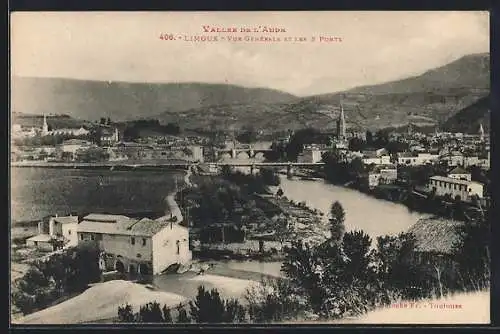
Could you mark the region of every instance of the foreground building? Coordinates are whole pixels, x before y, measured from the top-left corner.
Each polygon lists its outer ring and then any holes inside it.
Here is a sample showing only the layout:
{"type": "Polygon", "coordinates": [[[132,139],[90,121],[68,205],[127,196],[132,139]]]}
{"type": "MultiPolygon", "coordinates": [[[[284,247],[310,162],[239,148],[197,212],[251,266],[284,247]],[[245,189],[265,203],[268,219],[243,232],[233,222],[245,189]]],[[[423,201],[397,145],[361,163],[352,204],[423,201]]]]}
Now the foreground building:
{"type": "Polygon", "coordinates": [[[192,255],[189,249],[189,233],[187,228],[173,222],[154,220],[144,218],[139,220],[119,215],[91,214],[84,217],[78,226],[78,243],[94,243],[102,252],[100,264],[102,270],[116,270],[120,272],[147,274],[160,274],[173,264],[187,264],[191,259],[192,255]]]}

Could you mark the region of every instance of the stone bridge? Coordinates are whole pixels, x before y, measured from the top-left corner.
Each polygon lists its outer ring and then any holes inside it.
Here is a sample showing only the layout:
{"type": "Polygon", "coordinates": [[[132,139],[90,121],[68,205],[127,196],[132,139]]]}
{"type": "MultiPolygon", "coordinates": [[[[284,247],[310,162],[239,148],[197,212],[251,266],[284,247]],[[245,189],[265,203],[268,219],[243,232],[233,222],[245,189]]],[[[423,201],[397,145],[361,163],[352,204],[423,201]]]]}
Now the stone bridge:
{"type": "Polygon", "coordinates": [[[249,158],[254,158],[259,154],[263,156],[266,152],[270,152],[273,150],[270,148],[263,148],[253,147],[252,145],[248,145],[246,146],[242,146],[233,148],[219,149],[215,150],[216,157],[217,157],[224,154],[229,154],[233,159],[236,158],[242,154],[249,158]]]}

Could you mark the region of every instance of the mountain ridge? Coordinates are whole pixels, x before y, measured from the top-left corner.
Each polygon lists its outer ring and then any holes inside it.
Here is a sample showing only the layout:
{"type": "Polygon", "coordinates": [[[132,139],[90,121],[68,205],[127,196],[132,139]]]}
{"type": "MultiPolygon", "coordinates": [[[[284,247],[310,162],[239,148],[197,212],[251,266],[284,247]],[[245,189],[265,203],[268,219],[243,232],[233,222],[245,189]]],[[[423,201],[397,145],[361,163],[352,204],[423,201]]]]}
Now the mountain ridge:
{"type": "Polygon", "coordinates": [[[175,122],[186,128],[204,128],[216,122],[222,128],[239,128],[250,125],[256,128],[273,130],[294,129],[305,127],[333,128],[342,102],[348,123],[351,127],[374,129],[413,122],[423,125],[441,124],[463,109],[489,94],[489,67],[490,57],[488,52],[464,56],[448,64],[426,71],[419,75],[375,85],[360,86],[341,92],[300,97],[274,89],[254,88],[225,84],[195,83],[152,83],[89,81],[77,79],[62,79],[32,78],[23,83],[23,77],[13,78],[12,105],[14,111],[56,112],[93,120],[108,116],[117,121],[144,118],[156,118],[164,122],[175,122]]]}

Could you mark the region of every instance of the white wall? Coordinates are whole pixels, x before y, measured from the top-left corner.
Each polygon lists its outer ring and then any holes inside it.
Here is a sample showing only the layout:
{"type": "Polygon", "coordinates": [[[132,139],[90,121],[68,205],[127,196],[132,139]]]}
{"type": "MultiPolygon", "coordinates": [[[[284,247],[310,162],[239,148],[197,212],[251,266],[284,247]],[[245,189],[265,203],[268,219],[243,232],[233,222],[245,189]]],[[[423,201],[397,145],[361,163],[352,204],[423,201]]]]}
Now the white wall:
{"type": "Polygon", "coordinates": [[[78,240],[77,229],[78,223],[74,222],[76,223],[68,223],[62,224],[62,234],[65,239],[69,240],[69,242],[65,245],[69,247],[78,245],[78,240]]]}
{"type": "MultiPolygon", "coordinates": [[[[99,246],[104,252],[116,255],[120,255],[123,257],[140,261],[152,261],[152,243],[150,237],[141,237],[138,236],[132,237],[136,240],[134,245],[131,244],[131,236],[110,234],[102,234],[102,240],[98,241],[97,233],[94,233],[96,242],[97,240],[99,245],[99,246]],[[146,244],[144,247],[141,240],[144,238],[146,239],[146,244]],[[141,254],[139,259],[136,254],[141,254]]],[[[78,242],[81,242],[81,234],[84,233],[84,240],[91,240],[90,235],[93,233],[78,232],[78,242]]]]}
{"type": "Polygon", "coordinates": [[[471,181],[471,174],[449,174],[448,177],[456,179],[460,179],[464,180],[471,181]]]}
{"type": "Polygon", "coordinates": [[[163,229],[152,237],[153,251],[153,274],[159,274],[171,265],[177,263],[183,264],[189,262],[192,257],[191,251],[189,249],[189,234],[188,229],[177,224],[173,223],[163,229]],[[177,241],[179,241],[179,254],[177,254],[177,241]]]}
{"type": "Polygon", "coordinates": [[[471,182],[469,186],[469,188],[471,191],[469,193],[470,196],[474,195],[478,195],[479,198],[483,198],[483,186],[481,183],[475,182],[471,182]]]}

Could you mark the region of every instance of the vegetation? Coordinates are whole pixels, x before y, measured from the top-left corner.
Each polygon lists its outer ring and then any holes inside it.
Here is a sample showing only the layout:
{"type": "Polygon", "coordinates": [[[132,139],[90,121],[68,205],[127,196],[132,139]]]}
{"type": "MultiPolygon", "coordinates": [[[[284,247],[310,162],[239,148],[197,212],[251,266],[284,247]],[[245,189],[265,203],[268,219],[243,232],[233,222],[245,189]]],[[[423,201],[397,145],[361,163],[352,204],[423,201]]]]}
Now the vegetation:
{"type": "Polygon", "coordinates": [[[99,251],[91,246],[77,246],[52,255],[46,259],[35,261],[32,266],[25,275],[14,282],[12,290],[12,302],[17,307],[25,314],[47,307],[58,299],[65,296],[85,290],[89,283],[95,282],[100,279],[100,270],[98,266],[98,261],[99,251]]]}
{"type": "Polygon", "coordinates": [[[239,228],[249,222],[261,223],[265,223],[268,219],[263,211],[257,206],[255,201],[252,197],[254,193],[267,193],[267,185],[279,185],[279,178],[271,170],[263,170],[256,175],[247,175],[240,172],[234,172],[226,167],[222,173],[222,178],[206,179],[194,186],[183,190],[178,195],[179,203],[185,210],[189,210],[189,214],[194,224],[194,227],[205,227],[219,223],[230,222],[239,228]]]}
{"type": "MultiPolygon", "coordinates": [[[[174,309],[177,315],[176,323],[237,323],[246,321],[246,309],[235,299],[223,299],[216,289],[206,290],[203,286],[199,286],[197,295],[193,300],[189,301],[188,305],[189,314],[184,305],[180,304],[174,309]]],[[[149,323],[173,323],[171,313],[171,309],[165,305],[162,308],[158,302],[151,302],[141,306],[139,312],[134,313],[131,305],[127,304],[118,308],[118,321],[130,323],[134,322],[149,323]]]]}
{"type": "Polygon", "coordinates": [[[160,124],[159,120],[155,119],[143,119],[134,121],[128,123],[124,131],[124,139],[127,141],[132,141],[140,138],[142,133],[153,132],[157,134],[164,135],[171,135],[175,136],[180,134],[181,130],[178,124],[173,123],[169,123],[165,125],[160,124]]]}

